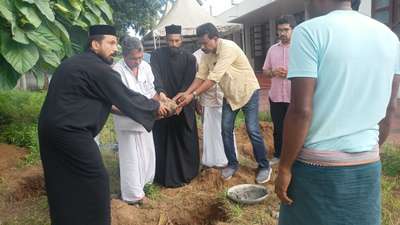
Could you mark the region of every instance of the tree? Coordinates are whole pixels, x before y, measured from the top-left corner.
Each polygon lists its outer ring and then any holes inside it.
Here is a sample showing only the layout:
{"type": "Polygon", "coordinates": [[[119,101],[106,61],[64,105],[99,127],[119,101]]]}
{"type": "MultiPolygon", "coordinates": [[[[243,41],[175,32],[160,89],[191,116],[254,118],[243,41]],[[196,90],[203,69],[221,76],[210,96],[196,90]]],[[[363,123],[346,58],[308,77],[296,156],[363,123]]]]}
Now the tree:
{"type": "Polygon", "coordinates": [[[160,13],[163,8],[167,2],[173,2],[173,0],[107,0],[107,1],[113,9],[114,13],[114,24],[118,31],[119,35],[123,35],[129,28],[135,29],[137,33],[143,34],[147,31],[153,28],[156,23],[160,17],[160,13]]]}
{"type": "Polygon", "coordinates": [[[0,0],[0,89],[9,89],[14,88],[21,75],[31,71],[39,80],[43,80],[43,74],[53,71],[60,63],[60,61],[66,57],[72,56],[74,53],[82,51],[86,42],[87,36],[87,30],[90,25],[97,24],[107,24],[112,23],[112,10],[105,0],[92,0],[88,1],[80,0],[0,0]]]}

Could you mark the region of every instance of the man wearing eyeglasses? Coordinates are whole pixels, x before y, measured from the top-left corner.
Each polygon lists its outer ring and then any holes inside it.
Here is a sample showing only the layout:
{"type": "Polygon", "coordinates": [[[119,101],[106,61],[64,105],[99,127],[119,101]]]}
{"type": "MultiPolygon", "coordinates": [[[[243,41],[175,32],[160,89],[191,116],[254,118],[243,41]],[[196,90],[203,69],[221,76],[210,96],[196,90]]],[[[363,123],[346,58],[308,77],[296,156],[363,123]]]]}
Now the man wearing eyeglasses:
{"type": "Polygon", "coordinates": [[[296,21],[293,15],[285,15],[278,19],[276,23],[277,27],[277,32],[280,42],[272,46],[268,51],[263,68],[264,74],[270,78],[271,78],[271,88],[269,93],[270,109],[274,127],[274,157],[271,161],[271,165],[278,164],[281,152],[283,133],[283,123],[290,102],[291,86],[290,80],[287,79],[288,70],[289,50],[292,33],[293,30],[296,25],[296,21]]]}

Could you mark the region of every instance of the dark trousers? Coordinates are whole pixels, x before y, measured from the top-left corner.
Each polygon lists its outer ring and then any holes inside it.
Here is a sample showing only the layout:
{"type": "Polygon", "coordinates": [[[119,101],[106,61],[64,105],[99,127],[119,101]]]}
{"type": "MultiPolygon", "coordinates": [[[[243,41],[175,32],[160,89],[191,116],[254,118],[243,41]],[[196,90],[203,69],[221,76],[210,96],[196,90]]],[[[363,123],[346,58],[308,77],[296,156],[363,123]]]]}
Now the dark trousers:
{"type": "Polygon", "coordinates": [[[283,140],[283,136],[284,120],[285,117],[289,106],[289,103],[279,102],[272,102],[270,98],[270,110],[274,128],[273,137],[274,135],[274,146],[275,150],[274,153],[274,157],[279,158],[280,158],[283,140]]]}

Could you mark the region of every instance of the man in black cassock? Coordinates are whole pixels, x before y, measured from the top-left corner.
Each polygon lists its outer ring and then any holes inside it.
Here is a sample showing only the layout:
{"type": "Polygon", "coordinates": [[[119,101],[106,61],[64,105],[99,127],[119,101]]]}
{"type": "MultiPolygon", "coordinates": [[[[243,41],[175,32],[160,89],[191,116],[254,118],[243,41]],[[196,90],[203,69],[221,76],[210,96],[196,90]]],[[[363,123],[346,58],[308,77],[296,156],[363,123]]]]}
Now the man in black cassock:
{"type": "MultiPolygon", "coordinates": [[[[166,187],[180,187],[190,182],[198,174],[199,168],[199,153],[197,129],[195,117],[195,105],[192,103],[179,110],[175,116],[166,119],[162,119],[156,122],[153,131],[156,155],[156,170],[154,182],[166,187]]],[[[181,48],[182,43],[181,26],[172,25],[166,27],[168,47],[161,48],[154,51],[151,58],[151,64],[155,79],[155,88],[162,99],[175,97],[178,93],[188,88],[195,77],[196,69],[196,58],[181,48]]]]}
{"type": "Polygon", "coordinates": [[[123,113],[144,126],[148,131],[152,128],[157,116],[167,114],[166,108],[161,104],[129,90],[121,81],[118,75],[110,66],[114,54],[117,50],[117,38],[113,27],[106,25],[97,25],[90,28],[87,52],[72,57],[64,61],[57,69],[54,74],[40,115],[38,126],[41,157],[44,170],[46,188],[52,225],[110,225],[110,205],[108,176],[97,145],[94,139],[104,125],[113,105],[119,108],[123,113]]]}

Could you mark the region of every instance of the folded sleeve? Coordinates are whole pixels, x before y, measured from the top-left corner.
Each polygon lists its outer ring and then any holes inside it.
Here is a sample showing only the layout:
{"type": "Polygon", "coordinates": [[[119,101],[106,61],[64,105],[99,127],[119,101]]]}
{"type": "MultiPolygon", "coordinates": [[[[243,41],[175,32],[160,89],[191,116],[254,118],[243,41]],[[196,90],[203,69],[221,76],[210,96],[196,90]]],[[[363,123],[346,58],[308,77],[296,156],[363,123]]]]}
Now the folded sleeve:
{"type": "Polygon", "coordinates": [[[309,78],[318,78],[318,46],[315,42],[312,37],[306,29],[300,26],[295,29],[293,33],[291,47],[290,46],[289,67],[288,78],[304,77],[309,78]]]}
{"type": "Polygon", "coordinates": [[[197,73],[196,74],[196,78],[203,80],[206,80],[208,76],[209,70],[207,62],[207,57],[206,59],[204,55],[203,55],[200,61],[200,62],[197,73]]]}

